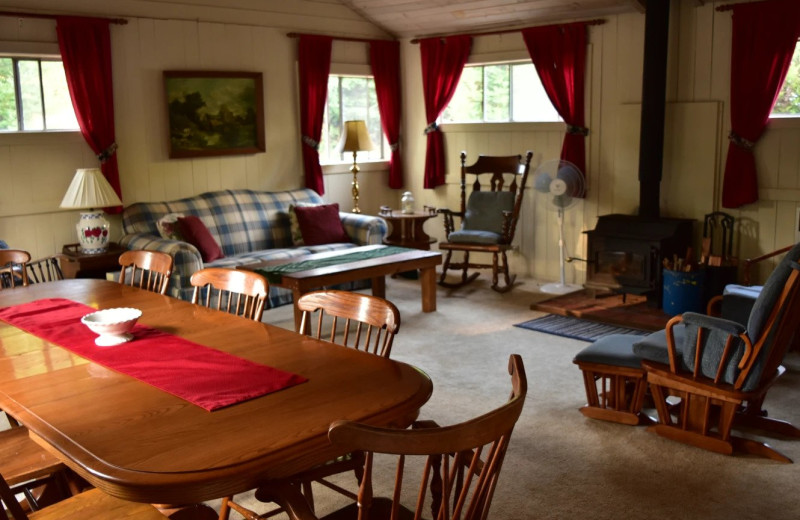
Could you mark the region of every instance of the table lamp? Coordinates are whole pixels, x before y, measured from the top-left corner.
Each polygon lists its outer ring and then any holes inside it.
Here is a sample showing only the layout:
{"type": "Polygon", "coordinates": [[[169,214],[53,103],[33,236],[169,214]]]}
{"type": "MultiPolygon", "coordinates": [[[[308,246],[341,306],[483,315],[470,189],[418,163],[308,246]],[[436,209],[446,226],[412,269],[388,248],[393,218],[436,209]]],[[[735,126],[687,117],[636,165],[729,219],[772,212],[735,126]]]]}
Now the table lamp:
{"type": "Polygon", "coordinates": [[[78,239],[83,254],[99,254],[107,251],[109,239],[109,223],[106,219],[104,212],[101,208],[122,205],[121,201],[99,169],[95,168],[78,169],[61,203],[59,208],[82,209],[79,220],[76,226],[78,239]]]}
{"type": "Polygon", "coordinates": [[[355,213],[361,213],[358,203],[359,199],[359,189],[357,175],[359,169],[356,160],[357,152],[374,150],[374,146],[369,136],[368,130],[365,121],[361,120],[353,120],[351,121],[345,121],[339,148],[339,152],[353,152],[353,164],[350,170],[353,174],[352,189],[352,193],[354,206],[352,212],[355,213]]]}

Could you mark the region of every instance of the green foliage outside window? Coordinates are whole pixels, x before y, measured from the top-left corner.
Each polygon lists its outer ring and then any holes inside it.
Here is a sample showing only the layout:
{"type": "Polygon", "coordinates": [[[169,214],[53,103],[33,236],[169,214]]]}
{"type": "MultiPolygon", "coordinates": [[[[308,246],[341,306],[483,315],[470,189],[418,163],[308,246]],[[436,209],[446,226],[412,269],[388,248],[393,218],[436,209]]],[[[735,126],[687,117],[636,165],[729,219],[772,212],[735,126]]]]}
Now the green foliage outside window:
{"type": "Polygon", "coordinates": [[[464,68],[457,89],[449,104],[442,113],[441,121],[445,123],[488,123],[520,121],[545,122],[561,120],[545,92],[532,63],[499,63],[497,64],[468,66],[464,68]]]}
{"type": "Polygon", "coordinates": [[[773,116],[800,116],[800,41],[796,46],[792,61],[784,83],[780,91],[775,105],[772,111],[773,116]]]}

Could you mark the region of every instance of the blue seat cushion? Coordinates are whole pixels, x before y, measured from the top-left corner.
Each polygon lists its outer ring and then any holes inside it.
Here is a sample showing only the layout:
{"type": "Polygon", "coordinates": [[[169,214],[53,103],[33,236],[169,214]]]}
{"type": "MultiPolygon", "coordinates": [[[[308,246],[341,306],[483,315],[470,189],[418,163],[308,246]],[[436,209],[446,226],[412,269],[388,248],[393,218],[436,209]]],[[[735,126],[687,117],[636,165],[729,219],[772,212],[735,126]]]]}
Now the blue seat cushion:
{"type": "Polygon", "coordinates": [[[500,234],[488,231],[481,231],[461,230],[452,232],[448,237],[448,241],[454,243],[487,244],[498,244],[502,238],[500,234]]]}
{"type": "Polygon", "coordinates": [[[503,211],[512,212],[514,205],[514,194],[509,191],[475,191],[469,195],[462,227],[463,230],[478,231],[486,231],[501,234],[504,220],[503,211]]]}
{"type": "MultiPolygon", "coordinates": [[[[666,329],[662,329],[643,337],[639,337],[633,346],[633,352],[642,359],[653,361],[664,364],[669,364],[669,358],[666,334],[666,329]]],[[[686,336],[686,327],[682,324],[678,324],[673,329],[678,359],[682,361],[682,349],[686,336]]]]}
{"type": "Polygon", "coordinates": [[[620,367],[641,368],[641,358],[633,351],[633,344],[641,338],[641,336],[622,334],[616,334],[603,337],[582,350],[575,356],[574,361],[578,362],[593,363],[620,367]]]}

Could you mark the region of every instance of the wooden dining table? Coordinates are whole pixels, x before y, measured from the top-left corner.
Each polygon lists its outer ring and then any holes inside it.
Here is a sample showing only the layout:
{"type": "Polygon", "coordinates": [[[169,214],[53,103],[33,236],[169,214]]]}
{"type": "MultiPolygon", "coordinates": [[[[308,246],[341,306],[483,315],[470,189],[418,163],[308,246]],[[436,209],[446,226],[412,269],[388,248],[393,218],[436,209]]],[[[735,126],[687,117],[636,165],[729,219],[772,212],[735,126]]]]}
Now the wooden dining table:
{"type": "Polygon", "coordinates": [[[248,360],[305,377],[307,382],[211,412],[148,384],[95,363],[0,320],[0,407],[29,428],[33,439],[62,460],[93,485],[111,495],[133,501],[160,504],[192,504],[245,491],[265,480],[284,477],[342,455],[328,443],[327,430],[333,420],[348,419],[376,425],[400,425],[413,419],[432,393],[432,382],[421,370],[403,363],[321,341],[282,328],[245,319],[164,296],[104,280],[74,279],[33,285],[0,291],[0,308],[48,298],[65,298],[97,308],[134,307],[143,311],[139,323],[248,360]]]}

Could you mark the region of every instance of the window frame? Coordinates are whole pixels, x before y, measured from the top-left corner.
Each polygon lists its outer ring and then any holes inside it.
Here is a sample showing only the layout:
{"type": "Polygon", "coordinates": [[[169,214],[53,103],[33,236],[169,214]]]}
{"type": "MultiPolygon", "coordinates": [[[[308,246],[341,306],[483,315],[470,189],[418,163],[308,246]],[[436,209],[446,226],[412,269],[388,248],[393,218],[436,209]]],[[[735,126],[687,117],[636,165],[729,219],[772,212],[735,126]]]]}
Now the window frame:
{"type": "Polygon", "coordinates": [[[0,52],[0,59],[12,59],[12,66],[17,124],[17,129],[0,130],[0,134],[6,135],[13,134],[49,133],[60,132],[80,132],[80,126],[75,113],[75,128],[48,128],[47,121],[47,109],[42,62],[57,62],[63,64],[63,60],[59,54],[15,52],[0,52]],[[30,61],[36,63],[39,85],[38,99],[41,104],[41,118],[42,128],[25,129],[25,112],[22,93],[22,81],[20,71],[20,61],[30,61]]]}
{"type": "MultiPolygon", "coordinates": [[[[349,63],[333,63],[332,61],[329,76],[366,77],[374,80],[374,76],[369,65],[364,65],[349,63]]],[[[385,158],[381,159],[365,159],[358,158],[359,172],[381,171],[385,171],[388,167],[391,155],[388,146],[384,146],[383,153],[385,158]]],[[[346,159],[342,162],[320,162],[320,164],[323,174],[336,174],[349,173],[352,166],[352,160],[346,159]]],[[[386,140],[382,127],[379,132],[382,137],[382,142],[386,140]]],[[[326,98],[326,112],[328,101],[326,98]]]]}
{"type": "Polygon", "coordinates": [[[496,59],[488,61],[478,59],[474,60],[470,60],[466,63],[464,68],[471,67],[469,68],[482,67],[481,82],[481,107],[483,120],[479,121],[445,121],[443,117],[448,107],[444,109],[437,120],[438,126],[469,125],[526,124],[546,125],[551,124],[559,124],[563,125],[563,119],[550,101],[550,105],[558,118],[557,121],[549,120],[543,121],[517,120],[513,119],[514,112],[513,79],[513,67],[519,65],[533,65],[529,57],[525,58],[521,57],[509,57],[505,59],[496,59]],[[495,121],[486,119],[487,107],[486,91],[485,87],[486,83],[486,67],[496,66],[503,65],[508,67],[508,119],[495,121]]]}

